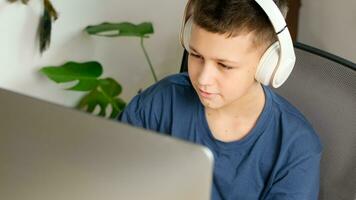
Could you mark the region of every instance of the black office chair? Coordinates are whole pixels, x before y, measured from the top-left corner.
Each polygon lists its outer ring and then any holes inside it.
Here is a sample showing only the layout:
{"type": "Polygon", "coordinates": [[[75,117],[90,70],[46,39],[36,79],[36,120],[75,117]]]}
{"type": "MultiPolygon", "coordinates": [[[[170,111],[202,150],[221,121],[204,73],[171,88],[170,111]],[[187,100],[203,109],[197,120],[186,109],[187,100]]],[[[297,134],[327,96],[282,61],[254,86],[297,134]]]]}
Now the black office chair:
{"type": "MultiPolygon", "coordinates": [[[[275,91],[286,98],[300,110],[306,116],[320,136],[324,148],[321,163],[321,179],[319,200],[356,200],[356,64],[321,50],[299,43],[295,43],[295,50],[297,59],[296,64],[291,76],[283,86],[275,91]]],[[[187,71],[187,52],[184,52],[181,68],[181,72],[187,71]]]]}

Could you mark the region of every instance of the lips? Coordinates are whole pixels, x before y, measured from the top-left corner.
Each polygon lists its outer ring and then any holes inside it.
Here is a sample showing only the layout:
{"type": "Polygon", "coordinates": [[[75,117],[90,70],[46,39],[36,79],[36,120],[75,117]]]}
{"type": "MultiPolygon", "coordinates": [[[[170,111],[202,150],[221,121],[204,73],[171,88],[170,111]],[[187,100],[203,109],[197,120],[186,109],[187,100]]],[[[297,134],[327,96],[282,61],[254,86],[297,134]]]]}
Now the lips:
{"type": "Polygon", "coordinates": [[[216,93],[213,93],[207,92],[199,88],[198,89],[200,96],[204,97],[205,98],[210,98],[216,93]]]}
{"type": "Polygon", "coordinates": [[[199,89],[200,92],[204,94],[212,94],[214,93],[210,93],[203,90],[199,89]]]}

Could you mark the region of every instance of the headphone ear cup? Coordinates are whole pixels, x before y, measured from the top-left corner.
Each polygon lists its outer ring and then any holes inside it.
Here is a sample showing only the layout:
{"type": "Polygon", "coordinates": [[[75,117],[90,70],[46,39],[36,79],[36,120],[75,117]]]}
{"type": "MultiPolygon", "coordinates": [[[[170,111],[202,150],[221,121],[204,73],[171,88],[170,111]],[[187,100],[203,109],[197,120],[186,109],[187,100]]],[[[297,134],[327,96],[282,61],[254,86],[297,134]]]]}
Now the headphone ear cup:
{"type": "Polygon", "coordinates": [[[258,66],[256,71],[255,78],[256,80],[266,86],[270,84],[272,79],[274,75],[275,70],[278,68],[279,59],[280,51],[280,45],[278,41],[274,43],[265,51],[265,52],[261,58],[258,66]]]}
{"type": "Polygon", "coordinates": [[[187,21],[184,25],[183,34],[183,45],[185,49],[189,52],[190,52],[189,46],[191,35],[192,28],[193,22],[193,21],[192,17],[189,17],[187,21]]]}

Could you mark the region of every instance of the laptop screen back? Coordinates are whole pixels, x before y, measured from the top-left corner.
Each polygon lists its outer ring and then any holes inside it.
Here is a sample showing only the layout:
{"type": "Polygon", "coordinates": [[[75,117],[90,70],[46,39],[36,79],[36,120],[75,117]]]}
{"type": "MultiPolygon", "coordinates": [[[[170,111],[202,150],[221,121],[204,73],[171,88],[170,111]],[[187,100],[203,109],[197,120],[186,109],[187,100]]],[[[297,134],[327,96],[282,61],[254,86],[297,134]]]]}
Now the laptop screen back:
{"type": "Polygon", "coordinates": [[[81,199],[92,200],[143,199],[147,200],[168,199],[185,199],[206,200],[210,199],[210,194],[213,162],[211,153],[206,148],[170,137],[133,127],[75,110],[4,90],[0,90],[0,199],[13,200],[77,200],[81,199]]]}

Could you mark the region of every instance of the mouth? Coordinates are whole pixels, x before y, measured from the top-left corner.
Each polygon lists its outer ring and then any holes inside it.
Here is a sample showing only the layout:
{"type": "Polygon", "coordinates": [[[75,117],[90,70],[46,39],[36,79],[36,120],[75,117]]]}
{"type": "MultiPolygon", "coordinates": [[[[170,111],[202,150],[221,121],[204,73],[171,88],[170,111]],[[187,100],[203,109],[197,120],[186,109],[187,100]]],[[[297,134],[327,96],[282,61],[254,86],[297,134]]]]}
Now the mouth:
{"type": "Polygon", "coordinates": [[[198,87],[198,92],[200,95],[201,96],[205,98],[210,98],[214,95],[216,94],[214,93],[207,92],[199,88],[198,87]]]}

